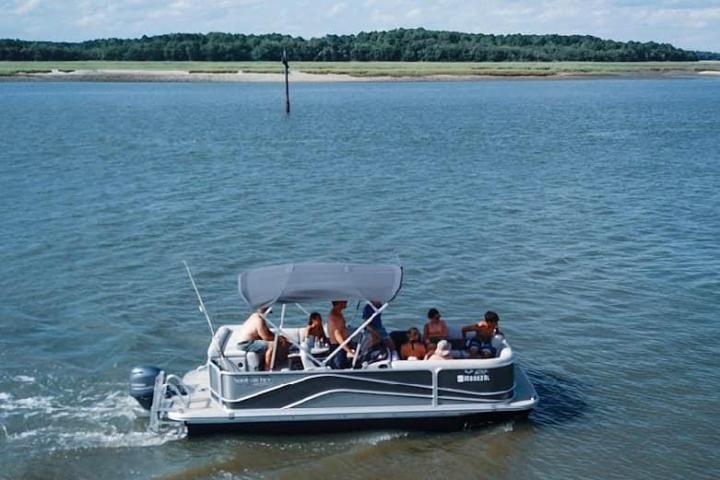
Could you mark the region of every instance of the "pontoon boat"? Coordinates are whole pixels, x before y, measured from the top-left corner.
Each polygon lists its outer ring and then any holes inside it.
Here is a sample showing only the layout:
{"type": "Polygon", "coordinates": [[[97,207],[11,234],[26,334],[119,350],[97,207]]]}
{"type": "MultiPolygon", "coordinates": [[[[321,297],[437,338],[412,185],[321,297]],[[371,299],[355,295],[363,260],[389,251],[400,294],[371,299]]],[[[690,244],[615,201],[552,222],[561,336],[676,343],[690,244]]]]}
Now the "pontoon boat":
{"type": "MultiPolygon", "coordinates": [[[[363,428],[404,429],[457,429],[488,420],[525,415],[538,403],[538,395],[523,369],[516,364],[512,349],[503,335],[492,339],[497,354],[494,358],[466,358],[460,331],[450,326],[450,341],[453,347],[451,360],[401,360],[391,352],[364,361],[362,351],[366,327],[385,310],[401,289],[403,269],[395,265],[302,263],[258,268],[241,273],[238,278],[240,296],[252,310],[273,306],[281,311],[277,324],[268,315],[264,318],[273,332],[285,337],[291,346],[288,361],[272,366],[272,371],[260,371],[261,358],[241,349],[238,340],[239,325],[223,325],[215,331],[191,275],[191,279],[213,335],[204,364],[180,377],[167,374],[156,367],[135,367],[130,374],[130,392],[150,413],[150,428],[156,430],[169,421],[186,425],[189,434],[228,430],[271,433],[335,431],[363,428]],[[345,342],[358,342],[353,366],[343,369],[331,369],[332,359],[345,344],[332,349],[314,346],[304,338],[305,328],[288,326],[292,317],[302,318],[300,325],[306,325],[307,314],[303,302],[355,299],[372,306],[373,313],[351,333],[345,342]]],[[[406,331],[389,333],[399,352],[406,331]]]]}

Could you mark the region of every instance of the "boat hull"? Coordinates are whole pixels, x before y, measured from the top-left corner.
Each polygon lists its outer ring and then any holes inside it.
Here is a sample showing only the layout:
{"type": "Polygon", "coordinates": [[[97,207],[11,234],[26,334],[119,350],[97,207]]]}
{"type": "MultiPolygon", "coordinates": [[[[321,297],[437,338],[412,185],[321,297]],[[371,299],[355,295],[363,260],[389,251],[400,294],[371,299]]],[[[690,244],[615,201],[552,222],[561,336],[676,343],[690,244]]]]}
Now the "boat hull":
{"type": "Polygon", "coordinates": [[[268,421],[254,422],[212,423],[186,423],[189,436],[199,436],[220,433],[238,433],[276,435],[300,435],[357,431],[384,430],[442,432],[458,431],[493,422],[526,418],[531,410],[514,411],[475,413],[452,416],[396,417],[323,420],[268,421]]]}
{"type": "Polygon", "coordinates": [[[312,408],[268,408],[234,409],[229,408],[183,409],[169,412],[170,420],[185,423],[190,435],[198,435],[222,432],[273,434],[308,434],[362,430],[397,430],[448,431],[459,430],[485,423],[526,416],[535,407],[539,400],[536,392],[523,369],[514,365],[514,386],[511,398],[492,401],[480,401],[431,405],[398,405],[312,408]]]}

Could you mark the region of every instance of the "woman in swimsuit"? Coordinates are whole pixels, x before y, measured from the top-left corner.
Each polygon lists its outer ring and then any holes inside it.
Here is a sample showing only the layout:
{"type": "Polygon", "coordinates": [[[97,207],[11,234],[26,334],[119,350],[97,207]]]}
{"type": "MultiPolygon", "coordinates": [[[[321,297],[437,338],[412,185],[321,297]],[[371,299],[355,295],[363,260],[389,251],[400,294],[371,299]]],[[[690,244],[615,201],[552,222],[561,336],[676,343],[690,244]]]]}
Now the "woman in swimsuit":
{"type": "Polygon", "coordinates": [[[322,323],[322,316],[317,312],[313,312],[309,315],[308,324],[305,328],[305,337],[310,340],[311,339],[314,345],[322,344],[329,345],[329,340],[325,334],[322,323]]]}
{"type": "Polygon", "coordinates": [[[436,308],[431,308],[428,312],[427,316],[429,320],[424,327],[424,336],[428,352],[435,350],[437,343],[441,340],[447,340],[448,336],[448,328],[446,323],[441,318],[440,312],[436,308]]]}
{"type": "Polygon", "coordinates": [[[402,360],[407,360],[411,357],[415,359],[424,359],[427,353],[425,345],[420,340],[420,333],[418,329],[412,326],[407,332],[408,341],[401,345],[401,349],[400,356],[402,360]]]}

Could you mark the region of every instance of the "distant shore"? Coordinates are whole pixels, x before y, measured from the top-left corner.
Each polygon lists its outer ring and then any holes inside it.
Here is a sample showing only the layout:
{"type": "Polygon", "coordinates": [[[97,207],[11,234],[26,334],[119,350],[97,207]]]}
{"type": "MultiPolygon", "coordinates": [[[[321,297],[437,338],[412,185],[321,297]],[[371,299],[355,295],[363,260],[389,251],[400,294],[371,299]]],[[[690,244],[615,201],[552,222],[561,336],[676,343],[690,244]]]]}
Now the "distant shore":
{"type": "MultiPolygon", "coordinates": [[[[700,76],[720,76],[720,61],[701,62],[645,62],[611,63],[589,62],[501,62],[495,63],[441,62],[297,62],[291,65],[290,80],[297,83],[326,82],[408,81],[466,81],[505,78],[567,78],[658,78],[700,76]]],[[[145,82],[279,82],[284,80],[280,64],[273,62],[0,62],[0,80],[25,81],[145,82]]]]}

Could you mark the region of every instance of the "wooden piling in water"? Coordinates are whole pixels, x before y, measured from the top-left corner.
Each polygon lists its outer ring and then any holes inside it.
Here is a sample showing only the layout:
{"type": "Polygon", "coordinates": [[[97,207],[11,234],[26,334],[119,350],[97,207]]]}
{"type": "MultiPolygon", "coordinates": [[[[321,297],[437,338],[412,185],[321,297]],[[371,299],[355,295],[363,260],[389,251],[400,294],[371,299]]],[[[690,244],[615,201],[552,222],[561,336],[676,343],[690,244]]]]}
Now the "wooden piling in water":
{"type": "Polygon", "coordinates": [[[289,85],[289,67],[286,50],[283,50],[282,57],[282,62],[284,66],[285,72],[285,107],[286,115],[290,113],[289,85]]]}

